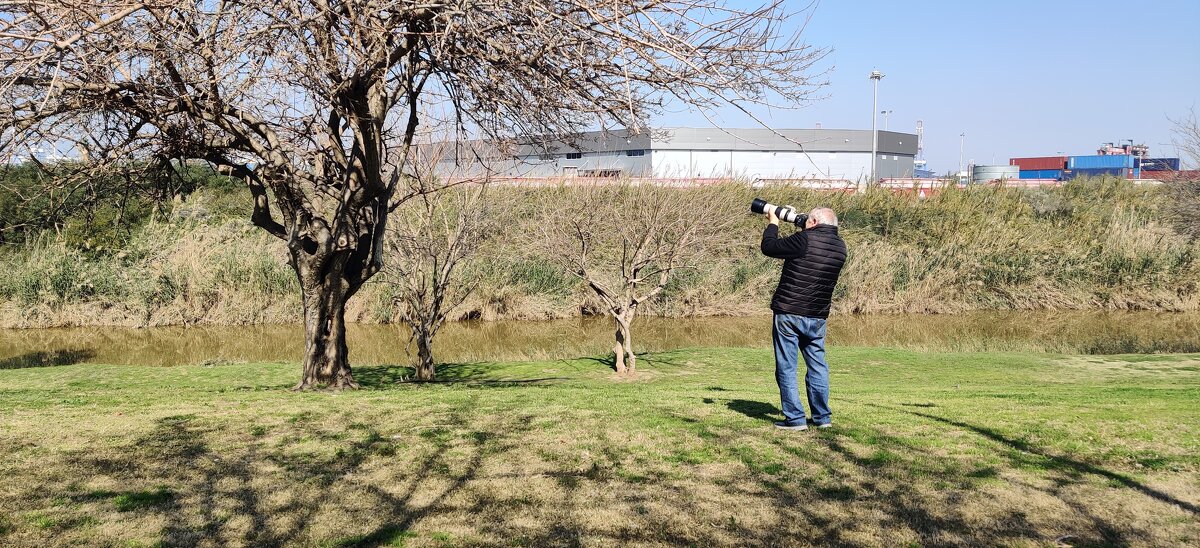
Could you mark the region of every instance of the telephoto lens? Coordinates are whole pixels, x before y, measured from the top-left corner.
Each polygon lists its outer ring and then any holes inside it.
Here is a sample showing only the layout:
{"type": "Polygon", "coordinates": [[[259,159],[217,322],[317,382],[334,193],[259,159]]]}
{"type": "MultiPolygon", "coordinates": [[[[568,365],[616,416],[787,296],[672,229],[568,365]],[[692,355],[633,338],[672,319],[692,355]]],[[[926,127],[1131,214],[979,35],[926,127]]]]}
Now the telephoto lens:
{"type": "Polygon", "coordinates": [[[780,220],[787,222],[791,222],[802,228],[808,219],[808,215],[797,212],[792,206],[776,206],[767,202],[760,198],[754,198],[750,206],[751,212],[758,214],[767,214],[773,211],[780,220]]]}

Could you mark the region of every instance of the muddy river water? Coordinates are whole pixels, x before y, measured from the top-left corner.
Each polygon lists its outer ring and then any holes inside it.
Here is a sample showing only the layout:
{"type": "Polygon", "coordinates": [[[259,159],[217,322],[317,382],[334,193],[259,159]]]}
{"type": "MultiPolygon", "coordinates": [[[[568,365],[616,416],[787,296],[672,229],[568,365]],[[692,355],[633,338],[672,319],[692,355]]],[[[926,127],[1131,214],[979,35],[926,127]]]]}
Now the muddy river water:
{"type": "MultiPolygon", "coordinates": [[[[959,351],[998,350],[1101,354],[1149,352],[1200,352],[1200,314],[1090,312],[988,312],[948,315],[887,315],[834,316],[829,323],[829,346],[874,346],[959,351]]],[[[140,329],[101,327],[20,330],[0,330],[0,369],[79,363],[96,363],[159,366],[206,363],[274,361],[298,361],[303,345],[303,331],[300,325],[168,327],[140,329]]],[[[435,343],[435,356],[439,362],[462,362],[568,358],[603,354],[612,344],[612,327],[606,318],[537,321],[463,322],[446,324],[435,343]]],[[[679,319],[639,318],[634,323],[635,350],[651,352],[678,348],[712,346],[767,347],[770,343],[771,316],[679,319]]],[[[403,325],[351,325],[348,332],[352,363],[364,365],[409,363],[408,332],[403,325]]]]}

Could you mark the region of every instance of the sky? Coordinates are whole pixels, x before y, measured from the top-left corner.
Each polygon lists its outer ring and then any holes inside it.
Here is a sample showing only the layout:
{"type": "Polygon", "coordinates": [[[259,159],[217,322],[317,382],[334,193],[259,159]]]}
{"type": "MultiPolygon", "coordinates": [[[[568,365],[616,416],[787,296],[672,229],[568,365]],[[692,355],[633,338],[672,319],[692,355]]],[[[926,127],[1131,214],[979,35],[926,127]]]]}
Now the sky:
{"type": "MultiPolygon", "coordinates": [[[[1008,164],[1009,157],[1093,154],[1102,143],[1130,139],[1149,146],[1152,158],[1176,156],[1170,119],[1186,116],[1193,108],[1200,114],[1200,0],[1123,2],[1106,0],[1078,1],[931,1],[823,0],[812,9],[802,35],[809,45],[832,50],[818,67],[829,70],[825,98],[798,109],[773,109],[768,114],[772,128],[871,128],[873,69],[885,73],[878,90],[878,111],[889,110],[887,129],[914,133],[917,119],[924,122],[924,156],[937,174],[958,170],[961,144],[964,162],[1008,164]]],[[[678,111],[661,114],[656,125],[707,127],[712,125],[696,112],[678,111]]],[[[750,118],[729,108],[720,111],[720,126],[757,127],[750,118]]],[[[785,2],[795,11],[808,5],[807,0],[785,2]]],[[[804,15],[792,18],[795,25],[805,25],[804,15]]],[[[884,118],[878,114],[878,127],[883,130],[884,118]]],[[[730,0],[733,5],[757,2],[730,0]]]]}

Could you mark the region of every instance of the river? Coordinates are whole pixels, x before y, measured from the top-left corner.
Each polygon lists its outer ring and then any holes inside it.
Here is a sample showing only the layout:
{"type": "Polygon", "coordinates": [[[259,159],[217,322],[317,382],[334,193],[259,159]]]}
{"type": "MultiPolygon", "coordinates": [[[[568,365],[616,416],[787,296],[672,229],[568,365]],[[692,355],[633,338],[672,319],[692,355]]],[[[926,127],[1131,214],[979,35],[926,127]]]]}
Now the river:
{"type": "MultiPolygon", "coordinates": [[[[1157,352],[1200,352],[1200,314],[1133,312],[1046,312],[1009,311],[942,315],[842,315],[831,318],[827,343],[831,346],[879,346],[946,351],[1024,351],[1099,354],[1157,352]]],[[[17,330],[0,330],[0,369],[86,363],[168,366],[187,364],[300,360],[304,334],[300,325],[167,327],[140,329],[97,327],[17,330]]],[[[447,323],[435,341],[435,358],[442,363],[569,358],[604,354],[612,344],[611,322],[604,317],[536,322],[505,321],[447,323]]],[[[637,352],[708,346],[769,347],[771,317],[671,319],[637,318],[632,334],[637,352]]],[[[394,325],[351,325],[347,332],[353,365],[408,364],[407,328],[394,325]]]]}

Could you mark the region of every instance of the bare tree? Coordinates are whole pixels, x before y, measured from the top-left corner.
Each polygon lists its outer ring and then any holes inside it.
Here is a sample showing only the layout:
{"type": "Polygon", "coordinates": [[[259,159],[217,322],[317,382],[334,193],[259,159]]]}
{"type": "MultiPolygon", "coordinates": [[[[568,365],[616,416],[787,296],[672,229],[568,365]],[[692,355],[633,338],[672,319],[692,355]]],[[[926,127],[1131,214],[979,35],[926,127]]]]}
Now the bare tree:
{"type": "Polygon", "coordinates": [[[662,293],[675,274],[684,269],[700,267],[695,261],[700,256],[730,242],[731,224],[745,215],[729,200],[733,195],[718,188],[685,189],[623,183],[612,185],[597,185],[564,189],[577,195],[575,206],[565,211],[545,211],[541,213],[545,245],[549,246],[549,256],[558,257],[564,267],[577,276],[600,299],[606,314],[614,320],[614,368],[620,374],[636,372],[636,357],[632,345],[632,325],[640,307],[662,293]]]}
{"type": "Polygon", "coordinates": [[[1174,137],[1173,141],[1177,149],[1187,156],[1193,167],[1200,169],[1200,121],[1193,107],[1185,117],[1169,119],[1173,127],[1174,137]]]}
{"type": "MultiPolygon", "coordinates": [[[[1166,182],[1166,192],[1169,198],[1166,203],[1166,215],[1176,229],[1194,239],[1200,239],[1200,178],[1195,171],[1183,171],[1172,175],[1166,182]]],[[[1174,142],[1178,150],[1188,157],[1194,167],[1200,168],[1200,122],[1193,108],[1186,117],[1170,120],[1174,127],[1174,142]]]]}
{"type": "Polygon", "coordinates": [[[491,230],[482,186],[472,186],[423,195],[401,207],[392,222],[387,240],[389,256],[380,275],[391,288],[397,316],[410,330],[410,343],[415,343],[417,348],[415,378],[422,381],[434,381],[435,365],[432,348],[433,340],[446,319],[448,313],[470,295],[475,278],[463,274],[463,266],[486,240],[491,230]]]}
{"type": "Polygon", "coordinates": [[[405,0],[314,0],[151,2],[135,0],[0,1],[0,154],[13,155],[34,143],[72,150],[92,167],[155,159],[203,160],[244,181],[254,198],[253,223],[284,241],[303,293],[306,345],[302,377],[297,387],[354,387],[345,339],[344,305],[381,267],[387,216],[399,204],[428,190],[410,184],[409,153],[421,124],[444,124],[476,139],[529,135],[559,137],[593,126],[645,129],[642,123],[668,103],[709,113],[726,104],[750,113],[772,99],[785,106],[802,104],[817,88],[811,67],[825,54],[802,43],[782,0],[743,10],[716,0],[438,0],[416,3],[405,0]],[[446,112],[445,120],[425,120],[421,112],[446,112]]]}

